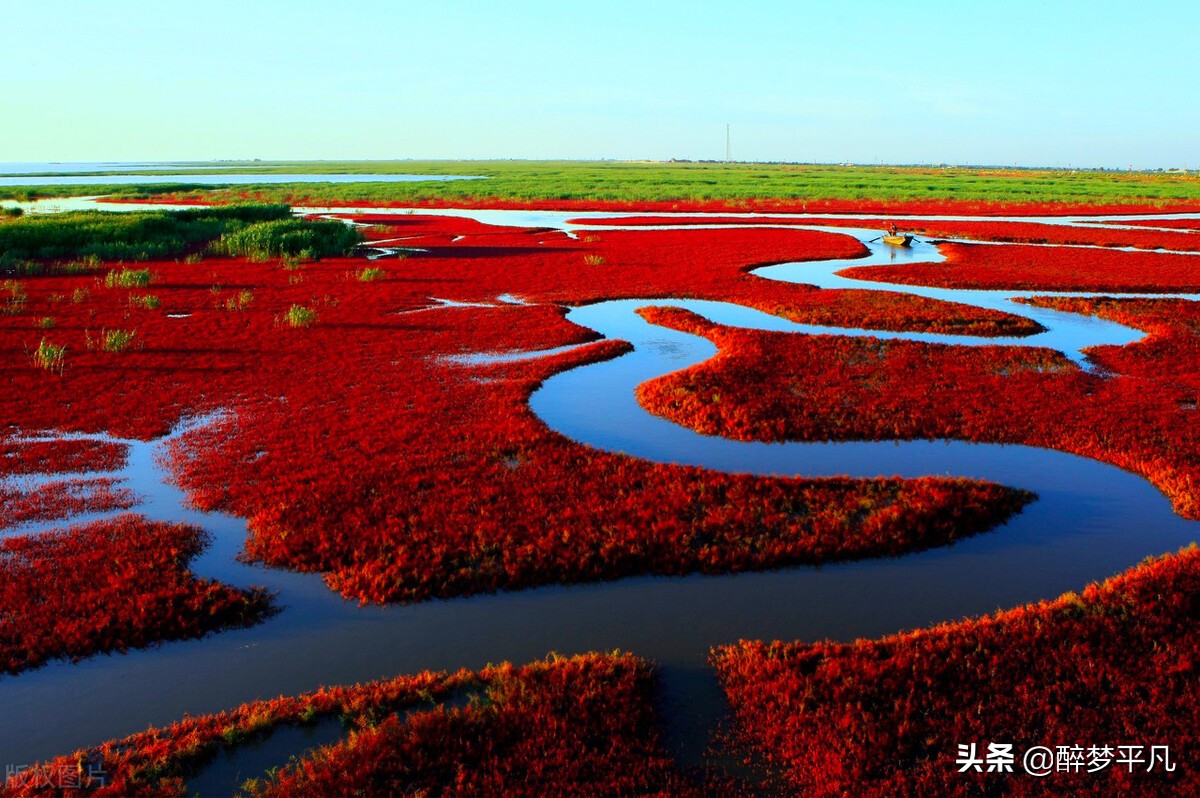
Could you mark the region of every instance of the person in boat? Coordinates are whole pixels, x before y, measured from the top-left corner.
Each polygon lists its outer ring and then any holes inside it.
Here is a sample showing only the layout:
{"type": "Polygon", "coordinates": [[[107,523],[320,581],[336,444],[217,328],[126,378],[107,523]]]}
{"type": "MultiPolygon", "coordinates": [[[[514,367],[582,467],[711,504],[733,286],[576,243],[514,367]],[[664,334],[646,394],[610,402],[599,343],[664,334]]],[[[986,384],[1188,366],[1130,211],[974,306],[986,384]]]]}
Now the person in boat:
{"type": "Polygon", "coordinates": [[[897,227],[894,223],[890,225],[889,234],[893,236],[898,235],[898,231],[897,227]]]}

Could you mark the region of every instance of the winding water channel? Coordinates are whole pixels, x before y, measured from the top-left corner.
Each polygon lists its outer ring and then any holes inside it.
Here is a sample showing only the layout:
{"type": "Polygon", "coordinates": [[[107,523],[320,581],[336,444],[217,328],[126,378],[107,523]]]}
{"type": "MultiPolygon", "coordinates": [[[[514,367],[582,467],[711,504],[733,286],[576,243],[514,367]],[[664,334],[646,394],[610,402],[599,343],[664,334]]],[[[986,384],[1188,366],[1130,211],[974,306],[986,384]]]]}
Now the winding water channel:
{"type": "MultiPolygon", "coordinates": [[[[633,311],[648,305],[684,307],[722,324],[763,329],[984,345],[1051,346],[1087,368],[1080,350],[1092,345],[1130,343],[1142,334],[1112,322],[1013,303],[1013,297],[1054,292],[964,291],[866,282],[835,274],[846,267],[910,258],[913,263],[941,258],[934,245],[920,244],[907,253],[872,244],[869,258],[771,266],[755,272],[763,278],[838,288],[893,290],[1000,310],[1038,320],[1047,332],[1014,340],[803,326],[733,304],[690,300],[618,300],[573,308],[567,318],[606,337],[630,341],[633,351],[615,359],[562,372],[546,381],[530,400],[531,409],[551,428],[582,444],[645,459],[743,473],[814,476],[945,475],[987,479],[1037,492],[1039,499],[1001,528],[946,547],[898,558],[725,576],[649,577],[390,607],[361,607],[330,592],[318,577],[236,562],[246,532],[244,519],[190,509],[160,456],[167,441],[123,441],[131,452],[125,467],[114,474],[146,499],[135,511],[156,519],[192,522],[214,533],[213,546],[194,562],[194,572],[238,585],[264,585],[278,592],[283,611],[259,626],[117,656],[99,656],[74,664],[59,662],[17,677],[0,677],[0,758],[12,764],[31,762],[192,714],[221,710],[249,700],[432,668],[476,667],[505,659],[522,663],[548,654],[621,648],[657,661],[662,669],[669,740],[688,760],[694,760],[723,701],[706,659],[710,647],[742,638],[803,639],[869,637],[1052,597],[1126,569],[1145,556],[1176,550],[1199,536],[1200,525],[1178,517],[1162,494],[1140,477],[1096,460],[1035,447],[944,441],[803,443],[750,443],[703,436],[643,411],[633,397],[639,383],[705,360],[716,352],[709,340],[649,324],[633,311]]],[[[589,213],[436,210],[492,223],[583,230],[589,213]]],[[[829,228],[867,241],[880,231],[829,228]]],[[[309,212],[382,212],[341,208],[302,210],[309,212]]],[[[1099,221],[1080,218],[1055,223],[1088,225],[1099,221]]],[[[472,312],[450,306],[429,312],[472,312]]]]}

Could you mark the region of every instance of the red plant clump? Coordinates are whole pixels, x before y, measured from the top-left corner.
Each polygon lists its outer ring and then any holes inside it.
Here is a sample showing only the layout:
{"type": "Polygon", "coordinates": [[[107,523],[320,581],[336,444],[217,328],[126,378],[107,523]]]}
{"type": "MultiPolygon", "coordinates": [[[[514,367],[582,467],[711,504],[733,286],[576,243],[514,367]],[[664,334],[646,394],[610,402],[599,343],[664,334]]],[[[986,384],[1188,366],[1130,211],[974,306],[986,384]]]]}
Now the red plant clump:
{"type": "MultiPolygon", "coordinates": [[[[744,273],[757,262],[855,256],[864,250],[849,237],[778,230],[768,239],[746,233],[739,237],[685,234],[670,238],[644,237],[579,243],[557,232],[490,227],[459,218],[424,218],[417,221],[412,234],[441,242],[426,254],[401,261],[376,261],[388,278],[367,285],[353,279],[353,271],[362,267],[363,259],[333,259],[288,270],[226,258],[209,258],[200,263],[157,262],[140,265],[151,272],[151,286],[136,290],[105,287],[105,281],[79,275],[42,276],[20,281],[28,297],[19,311],[0,317],[0,345],[14,364],[5,393],[33,395],[49,387],[60,402],[73,401],[72,420],[91,414],[86,395],[112,395],[131,382],[147,391],[168,422],[187,409],[210,404],[183,400],[199,380],[204,386],[251,382],[261,374],[263,334],[273,328],[280,313],[297,304],[313,307],[332,324],[350,324],[362,313],[376,319],[395,310],[429,305],[430,295],[471,302],[492,301],[501,293],[517,293],[538,301],[589,301],[628,295],[666,295],[678,289],[717,299],[729,285],[760,296],[813,293],[803,286],[784,290],[744,273]],[[49,381],[27,354],[43,339],[66,347],[66,365],[61,382],[49,381]],[[90,344],[105,329],[136,330],[139,347],[113,354],[90,344]],[[153,294],[162,304],[158,311],[140,310],[134,302],[141,294],[153,294]],[[178,396],[160,374],[178,372],[182,363],[192,370],[180,375],[178,396]],[[49,316],[59,322],[51,332],[38,331],[32,323],[49,316]],[[585,255],[597,255],[607,268],[585,267],[585,255]],[[248,302],[239,304],[240,294],[249,290],[248,302]]],[[[162,421],[148,429],[129,416],[141,410],[141,403],[127,403],[121,422],[141,437],[162,431],[162,421]]],[[[276,334],[270,342],[273,353],[291,341],[276,334]]],[[[101,426],[87,418],[76,421],[76,427],[101,426]]],[[[35,426],[39,417],[26,415],[23,424],[35,426]]],[[[55,403],[36,403],[30,413],[55,403]]]]}
{"type": "Polygon", "coordinates": [[[37,667],[56,656],[78,658],[101,652],[123,651],[165,640],[202,636],[218,628],[253,624],[268,611],[269,597],[260,591],[235,590],[211,580],[196,579],[185,566],[206,544],[205,532],[193,527],[150,522],[127,514],[116,519],[43,534],[13,537],[0,541],[0,656],[4,670],[10,674],[37,667]]]}
{"type": "MultiPolygon", "coordinates": [[[[723,328],[685,311],[653,308],[644,311],[653,321],[710,337],[722,351],[717,358],[641,385],[638,400],[648,409],[698,431],[746,440],[862,440],[944,438],[1033,445],[1081,454],[1142,474],[1171,499],[1177,512],[1189,518],[1200,518],[1200,433],[1193,410],[1181,402],[1181,388],[1169,370],[1154,376],[1088,374],[1053,350],[1005,346],[960,347],[858,337],[804,336],[723,328]]],[[[1194,328],[1177,332],[1196,349],[1194,328]]],[[[1178,367],[1194,371],[1194,361],[1186,361],[1178,367]]]]}
{"type": "Polygon", "coordinates": [[[615,216],[606,218],[582,217],[569,220],[573,224],[582,224],[588,226],[617,227],[682,226],[688,227],[701,226],[703,224],[734,224],[751,227],[786,227],[795,224],[821,224],[828,223],[835,227],[868,227],[874,224],[878,227],[879,221],[862,220],[860,225],[858,218],[850,218],[829,220],[816,216],[615,216]]]}
{"type": "MultiPolygon", "coordinates": [[[[780,229],[725,230],[712,231],[696,230],[666,231],[615,231],[585,235],[604,259],[611,276],[627,279],[629,270],[654,270],[657,282],[666,270],[687,269],[690,274],[671,275],[678,286],[669,296],[724,300],[756,308],[802,323],[928,332],[965,333],[1001,336],[1031,334],[1042,329],[1035,323],[1010,314],[909,295],[874,291],[824,291],[800,284],[785,284],[746,273],[755,266],[770,263],[813,260],[815,253],[792,248],[822,244],[820,258],[850,258],[866,254],[866,249],[852,238],[811,231],[780,229]],[[744,264],[736,271],[710,268],[725,263],[744,264]]],[[[610,295],[638,297],[662,296],[662,289],[648,284],[644,291],[610,289],[610,295]]]]}
{"type": "Polygon", "coordinates": [[[95,472],[116,470],[122,466],[129,449],[123,444],[102,441],[80,440],[41,440],[29,441],[16,438],[0,439],[0,473],[7,475],[16,475],[95,472]]]}
{"type": "Polygon", "coordinates": [[[605,262],[587,272],[588,285],[600,280],[607,298],[662,296],[665,279],[675,286],[665,295],[731,301],[804,323],[914,331],[975,334],[1001,336],[1030,334],[1041,330],[1037,324],[1014,315],[909,295],[870,291],[823,291],[801,284],[791,284],[759,278],[748,273],[753,267],[773,263],[865,256],[867,250],[853,238],[819,232],[788,229],[637,231],[609,231],[584,234],[584,244],[590,244],[605,262]],[[639,291],[636,280],[644,273],[650,278],[639,291]]]}
{"type": "Polygon", "coordinates": [[[36,521],[47,521],[64,519],[80,514],[130,509],[136,504],[136,497],[130,489],[116,487],[116,481],[108,478],[61,480],[49,483],[30,490],[0,484],[0,529],[36,521]]]}
{"type": "MultiPolygon", "coordinates": [[[[442,242],[411,258],[374,260],[379,279],[360,281],[361,257],[292,264],[210,257],[198,263],[150,263],[150,287],[120,290],[84,274],[27,278],[25,308],[0,322],[0,346],[13,355],[0,398],[32,428],[101,429],[132,438],[162,435],[183,415],[225,409],[225,420],[192,435],[176,460],[180,478],[201,507],[229,509],[252,520],[248,554],[271,564],[327,573],[329,583],[348,596],[368,601],[406,600],[647,573],[715,572],[878,554],[937,545],[1005,519],[1024,499],[995,485],[949,481],[815,481],[743,477],[642,462],[577,445],[547,430],[526,406],[529,393],[554,372],[623,351],[620,342],[604,342],[555,357],[490,367],[463,367],[444,358],[466,352],[542,349],[589,342],[594,334],[568,323],[561,303],[580,303],[613,297],[689,295],[777,309],[808,307],[829,323],[862,321],[864,313],[841,293],[776,283],[746,273],[758,263],[859,255],[862,245],[849,237],[808,231],[614,231],[576,241],[553,231],[492,228],[453,218],[410,219],[409,231],[442,242]],[[43,333],[30,320],[53,313],[60,321],[46,336],[67,348],[63,373],[41,370],[21,356],[43,333]],[[136,329],[140,346],[120,353],[87,348],[88,336],[113,329],[136,329]],[[298,304],[316,313],[303,327],[290,326],[287,311],[298,304]],[[148,311],[133,301],[139,293],[154,293],[162,306],[148,311]],[[535,304],[513,305],[496,300],[507,292],[535,304]],[[485,306],[445,307],[439,298],[485,306]]],[[[914,302],[916,318],[960,325],[959,309],[914,302]]],[[[901,324],[910,317],[903,300],[886,301],[865,311],[901,324]]]]}
{"type": "Polygon", "coordinates": [[[1115,226],[1156,227],[1169,228],[1200,232],[1200,218],[1191,218],[1189,219],[1151,219],[1129,220],[1115,220],[1104,223],[1115,226]]]}
{"type": "Polygon", "coordinates": [[[451,674],[430,671],[347,687],[328,687],[302,695],[249,702],[226,712],[185,718],[167,726],[154,728],[37,764],[9,778],[0,795],[19,796],[86,794],[98,796],[188,796],[186,777],[209,761],[219,751],[264,738],[281,726],[310,724],[323,717],[339,716],[352,727],[368,728],[390,713],[429,706],[452,697],[455,692],[477,688],[484,684],[478,674],[464,670],[451,674]],[[49,785],[65,784],[72,789],[55,790],[49,785]]]}
{"type": "MultiPolygon", "coordinates": [[[[848,218],[844,219],[800,216],[788,218],[763,216],[759,217],[635,216],[594,219],[590,218],[572,220],[578,224],[611,226],[682,225],[745,225],[763,227],[800,224],[885,230],[894,225],[908,232],[944,238],[961,238],[1010,243],[1074,245],[1094,247],[1131,247],[1141,249],[1164,249],[1193,252],[1200,251],[1200,242],[1189,232],[1117,228],[1131,223],[1113,221],[1108,229],[1090,225],[1086,227],[1033,222],[933,220],[915,218],[903,219],[848,218]]],[[[1173,227],[1188,231],[1200,226],[1200,220],[1166,220],[1161,222],[1150,220],[1133,227],[1173,227]]]]}
{"type": "MultiPolygon", "coordinates": [[[[653,705],[654,673],[646,663],[625,653],[555,657],[520,667],[505,664],[451,674],[430,672],[348,687],[325,688],[305,695],[252,702],[219,714],[193,717],[41,763],[11,778],[0,796],[55,795],[55,790],[37,786],[48,775],[70,774],[72,786],[94,796],[188,796],[187,778],[219,751],[262,738],[283,725],[309,724],[322,717],[339,716],[353,730],[347,740],[314,752],[280,770],[270,780],[249,782],[250,795],[335,794],[700,795],[700,788],[678,771],[661,746],[653,705]],[[458,695],[472,698],[464,707],[440,706],[458,695]]],[[[727,790],[724,782],[714,782],[703,794],[727,790]]]]}
{"type": "Polygon", "coordinates": [[[1150,560],[1124,574],[1057,599],[983,617],[856,643],[742,642],[713,650],[713,659],[736,715],[735,739],[762,755],[778,772],[784,789],[808,795],[1184,795],[1200,793],[1200,772],[1188,760],[1200,742],[1200,683],[1195,674],[1200,644],[1200,552],[1194,546],[1178,554],[1150,560]],[[1037,778],[1023,772],[1021,753],[1034,746],[1075,747],[1087,767],[1037,778]],[[1012,744],[1016,757],[1013,773],[960,771],[958,746],[976,744],[985,754],[989,743],[1012,744]],[[1174,770],[1161,761],[1150,768],[1151,746],[1168,745],[1174,770]],[[1120,745],[1145,746],[1128,757],[1142,763],[1120,762],[1120,745]],[[1088,749],[1111,745],[1107,766],[1088,749]]]}
{"type": "MultiPolygon", "coordinates": [[[[554,583],[589,581],[646,573],[721,572],[887,554],[939,545],[995,524],[1028,501],[1023,493],[985,483],[941,479],[856,481],[759,478],[643,463],[581,447],[547,431],[527,410],[523,401],[540,380],[567,365],[619,350],[616,342],[606,342],[579,353],[477,370],[486,382],[437,381],[437,367],[427,363],[390,376],[413,381],[384,393],[409,397],[405,410],[407,438],[402,462],[386,458],[396,430],[362,421],[352,432],[354,451],[338,451],[338,464],[301,492],[269,482],[278,455],[308,463],[329,447],[326,424],[310,436],[298,435],[289,415],[257,420],[252,436],[240,420],[236,440],[203,433],[184,440],[185,474],[201,504],[224,504],[229,496],[203,491],[231,467],[245,477],[231,482],[267,501],[252,517],[248,554],[269,563],[327,572],[327,582],[345,595],[369,601],[411,600],[554,583]],[[437,418],[456,418],[454,435],[438,432],[437,418]]],[[[340,403],[368,401],[352,393],[339,395],[340,403]]]]}
{"type": "MultiPolygon", "coordinates": [[[[1200,251],[1200,240],[1191,233],[1095,227],[1080,227],[1032,222],[991,221],[981,222],[959,221],[940,221],[911,219],[894,222],[908,231],[930,236],[1031,244],[1050,244],[1083,245],[1094,247],[1131,247],[1151,250],[1161,248],[1180,251],[1200,251]]],[[[891,222],[879,221],[868,225],[882,228],[891,222]]]]}
{"type": "Polygon", "coordinates": [[[710,794],[681,775],[662,748],[652,706],[653,674],[647,665],[631,656],[592,654],[516,667],[504,665],[487,669],[480,674],[487,687],[486,700],[457,709],[439,708],[403,719],[393,716],[339,744],[324,749],[280,770],[272,779],[249,790],[254,796],[299,796],[353,792],[359,794],[475,796],[480,795],[542,796],[547,795],[613,796],[636,795],[680,796],[710,794]]]}
{"type": "Polygon", "coordinates": [[[918,296],[884,291],[846,289],[833,291],[819,291],[795,298],[786,304],[771,306],[765,302],[758,303],[759,308],[799,323],[839,327],[848,326],[864,329],[970,335],[984,337],[1019,337],[1043,331],[1043,326],[1031,319],[998,311],[918,296]]]}
{"type": "MultiPolygon", "coordinates": [[[[872,219],[868,218],[847,219],[799,218],[792,222],[839,227],[852,227],[884,230],[894,225],[905,231],[931,237],[1025,244],[1062,245],[1095,248],[1132,248],[1149,250],[1162,249],[1189,252],[1200,251],[1200,240],[1189,232],[1137,229],[1122,229],[1115,226],[1083,226],[1033,222],[999,221],[974,221],[907,218],[872,219]]],[[[770,220],[757,220],[761,224],[771,224],[770,220]]],[[[739,220],[729,219],[734,224],[739,220]]]]}
{"type": "Polygon", "coordinates": [[[1168,298],[1052,297],[1033,297],[1022,301],[1026,303],[1076,313],[1099,316],[1147,332],[1147,337],[1126,346],[1100,346],[1088,350],[1089,358],[1104,368],[1114,373],[1175,386],[1180,407],[1185,410],[1195,408],[1200,385],[1200,303],[1188,300],[1168,298]]]}
{"type": "MultiPolygon", "coordinates": [[[[1116,225],[1126,226],[1125,222],[1113,222],[1108,229],[1091,226],[1084,227],[1033,222],[930,220],[916,218],[904,219],[882,219],[860,218],[835,219],[807,216],[786,218],[765,216],[756,217],[637,216],[594,219],[590,218],[572,220],[579,224],[612,226],[681,225],[744,225],[763,227],[799,224],[876,229],[883,230],[895,225],[907,232],[946,238],[962,238],[1011,243],[1077,245],[1096,247],[1132,247],[1142,249],[1166,249],[1182,251],[1199,251],[1200,245],[1195,236],[1187,232],[1133,229],[1118,229],[1116,225]]],[[[1167,220],[1163,222],[1148,221],[1133,227],[1176,227],[1186,231],[1200,226],[1199,220],[1167,220]]]]}
{"type": "Polygon", "coordinates": [[[464,236],[508,235],[518,231],[512,228],[495,226],[464,217],[355,213],[334,213],[305,217],[310,218],[337,218],[368,226],[360,229],[369,240],[400,236],[438,234],[453,238],[464,236]]]}
{"type": "Polygon", "coordinates": [[[1092,290],[1155,293],[1200,291],[1200,256],[1168,253],[1111,251],[1099,249],[1061,248],[1015,245],[980,245],[945,243],[939,247],[947,259],[941,263],[856,267],[840,272],[845,276],[856,279],[915,285],[929,285],[949,288],[1083,291],[1092,290]]]}
{"type": "Polygon", "coordinates": [[[425,223],[405,226],[406,234],[437,242],[428,253],[411,257],[404,263],[406,272],[415,272],[475,295],[455,298],[491,299],[500,293],[513,293],[535,301],[582,303],[614,298],[649,296],[684,296],[701,298],[761,301],[768,297],[814,293],[810,287],[786,286],[749,275],[747,271],[762,264],[834,258],[852,258],[866,254],[866,249],[852,237],[820,232],[797,230],[759,230],[607,231],[582,234],[578,240],[554,230],[481,227],[477,222],[449,217],[426,217],[425,223]]]}
{"type": "MultiPolygon", "coordinates": [[[[432,209],[474,209],[638,212],[644,214],[667,213],[789,213],[984,216],[1062,216],[1155,213],[1191,213],[1200,211],[1200,203],[1182,201],[1109,203],[934,200],[800,199],[777,199],[621,201],[580,199],[510,200],[482,196],[465,199],[429,199],[413,201],[369,202],[351,200],[331,201],[297,192],[283,199],[293,206],[361,208],[366,206],[432,209]]],[[[214,198],[221,202],[279,201],[277,197],[248,191],[216,194],[208,189],[142,198],[105,198],[103,202],[148,204],[211,203],[214,198]]]]}

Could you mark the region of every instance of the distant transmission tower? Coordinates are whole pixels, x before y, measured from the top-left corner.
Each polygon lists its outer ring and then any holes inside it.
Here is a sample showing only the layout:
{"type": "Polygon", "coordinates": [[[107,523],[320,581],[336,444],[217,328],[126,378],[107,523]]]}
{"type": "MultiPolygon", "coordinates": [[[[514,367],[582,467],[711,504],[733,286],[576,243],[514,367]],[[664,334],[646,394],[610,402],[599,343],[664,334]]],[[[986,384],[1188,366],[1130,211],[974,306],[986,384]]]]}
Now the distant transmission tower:
{"type": "Polygon", "coordinates": [[[732,163],[730,126],[727,122],[726,129],[726,155],[725,159],[727,163],[732,163]]]}

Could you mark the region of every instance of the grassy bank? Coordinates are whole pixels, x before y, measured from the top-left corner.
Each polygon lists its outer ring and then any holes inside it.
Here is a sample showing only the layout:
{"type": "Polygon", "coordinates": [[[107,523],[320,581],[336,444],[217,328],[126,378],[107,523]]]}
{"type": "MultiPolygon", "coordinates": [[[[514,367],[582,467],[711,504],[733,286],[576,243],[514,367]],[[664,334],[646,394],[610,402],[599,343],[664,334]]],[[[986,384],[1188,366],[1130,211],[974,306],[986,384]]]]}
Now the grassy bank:
{"type": "Polygon", "coordinates": [[[261,185],[220,188],[182,184],[131,186],[61,186],[0,188],[0,199],[31,199],[36,197],[111,194],[133,197],[174,193],[226,201],[247,195],[274,202],[436,202],[574,200],[606,202],[778,200],[795,202],[841,200],[905,202],[948,201],[999,203],[1152,204],[1200,203],[1200,174],[1016,169],[701,163],[519,161],[321,161],[317,162],[270,162],[236,165],[212,171],[273,174],[304,173],[475,175],[487,180],[443,182],[261,185]]]}
{"type": "Polygon", "coordinates": [[[25,215],[0,224],[0,267],[35,273],[43,262],[79,259],[86,265],[106,261],[139,261],[175,257],[207,249],[216,254],[266,258],[288,256],[317,257],[348,254],[361,238],[357,231],[337,221],[294,220],[287,205],[236,205],[195,210],[124,213],[88,211],[46,215],[25,215]]]}

